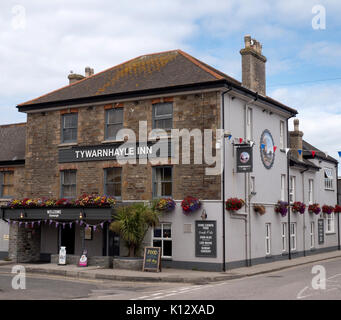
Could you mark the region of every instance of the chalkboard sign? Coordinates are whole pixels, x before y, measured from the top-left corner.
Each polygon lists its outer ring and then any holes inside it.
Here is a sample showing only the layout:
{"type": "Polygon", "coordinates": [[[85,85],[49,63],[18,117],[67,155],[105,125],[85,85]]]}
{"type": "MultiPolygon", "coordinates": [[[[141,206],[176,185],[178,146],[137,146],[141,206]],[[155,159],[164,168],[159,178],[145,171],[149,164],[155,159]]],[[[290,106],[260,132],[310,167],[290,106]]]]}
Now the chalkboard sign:
{"type": "Polygon", "coordinates": [[[217,238],[216,227],[216,221],[196,221],[196,238],[195,253],[196,257],[208,257],[215,258],[217,254],[216,253],[217,238]]]}
{"type": "Polygon", "coordinates": [[[143,265],[143,270],[141,271],[154,271],[158,272],[161,271],[161,248],[159,247],[145,247],[143,265]]]}
{"type": "Polygon", "coordinates": [[[324,244],[324,219],[318,219],[318,241],[319,245],[322,244],[324,244]]]}

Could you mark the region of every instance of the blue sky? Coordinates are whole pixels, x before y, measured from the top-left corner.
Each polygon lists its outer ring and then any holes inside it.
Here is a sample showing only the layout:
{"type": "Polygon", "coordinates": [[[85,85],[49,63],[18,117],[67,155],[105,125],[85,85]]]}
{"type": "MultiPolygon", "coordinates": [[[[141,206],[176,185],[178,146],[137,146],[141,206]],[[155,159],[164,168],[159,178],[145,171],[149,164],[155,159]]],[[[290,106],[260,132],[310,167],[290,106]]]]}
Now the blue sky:
{"type": "Polygon", "coordinates": [[[267,58],[267,94],[272,97],[298,110],[304,136],[310,143],[336,157],[341,147],[341,99],[339,95],[341,89],[341,2],[337,0],[283,0],[279,1],[269,0],[185,0],[103,1],[77,0],[69,1],[24,0],[0,2],[0,124],[25,121],[25,115],[17,112],[15,106],[19,103],[33,98],[67,84],[67,76],[71,69],[77,73],[84,73],[84,67],[90,65],[97,72],[142,54],[180,48],[207,63],[240,80],[241,76],[241,60],[239,51],[243,46],[243,36],[249,34],[263,44],[263,53],[267,58]],[[326,12],[326,30],[314,30],[312,26],[313,13],[312,8],[316,5],[322,5],[326,12]],[[335,78],[339,80],[320,81],[335,78]]]}

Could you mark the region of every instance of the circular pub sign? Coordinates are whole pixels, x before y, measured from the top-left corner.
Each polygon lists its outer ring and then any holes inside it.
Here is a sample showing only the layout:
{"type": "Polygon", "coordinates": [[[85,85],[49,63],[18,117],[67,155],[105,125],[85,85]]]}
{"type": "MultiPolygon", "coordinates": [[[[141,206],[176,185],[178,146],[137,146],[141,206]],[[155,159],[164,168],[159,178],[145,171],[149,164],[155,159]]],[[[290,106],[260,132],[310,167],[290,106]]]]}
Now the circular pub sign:
{"type": "Polygon", "coordinates": [[[272,136],[269,130],[265,129],[267,130],[264,130],[261,136],[260,143],[260,151],[261,159],[265,168],[270,169],[273,165],[275,157],[274,146],[274,141],[272,136]]]}

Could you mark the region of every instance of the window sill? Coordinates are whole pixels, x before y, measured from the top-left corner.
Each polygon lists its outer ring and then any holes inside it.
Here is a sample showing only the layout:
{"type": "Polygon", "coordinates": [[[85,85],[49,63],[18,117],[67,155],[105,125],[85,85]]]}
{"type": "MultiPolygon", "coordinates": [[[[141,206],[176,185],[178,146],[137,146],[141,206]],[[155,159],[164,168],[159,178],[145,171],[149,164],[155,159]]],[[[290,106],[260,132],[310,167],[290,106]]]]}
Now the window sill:
{"type": "Polygon", "coordinates": [[[328,191],[334,192],[336,190],[332,189],[325,188],[325,189],[323,190],[328,191]]]}
{"type": "Polygon", "coordinates": [[[100,142],[103,144],[118,143],[123,143],[124,142],[123,138],[122,140],[106,140],[100,142]]]}
{"type": "Polygon", "coordinates": [[[334,231],[332,232],[327,232],[324,234],[329,235],[336,235],[336,232],[334,231]]]}
{"type": "Polygon", "coordinates": [[[164,261],[172,261],[172,257],[162,257],[160,258],[164,261]]]}
{"type": "Polygon", "coordinates": [[[57,146],[59,147],[65,147],[74,146],[78,145],[78,142],[71,142],[67,143],[62,143],[57,146]]]}

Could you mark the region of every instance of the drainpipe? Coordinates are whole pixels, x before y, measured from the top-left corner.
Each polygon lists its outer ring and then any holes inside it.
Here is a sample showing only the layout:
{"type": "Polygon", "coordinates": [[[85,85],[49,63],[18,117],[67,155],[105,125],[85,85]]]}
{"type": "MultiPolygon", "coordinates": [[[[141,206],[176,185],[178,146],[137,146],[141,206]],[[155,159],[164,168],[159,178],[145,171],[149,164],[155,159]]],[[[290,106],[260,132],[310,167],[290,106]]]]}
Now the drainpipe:
{"type": "Polygon", "coordinates": [[[225,217],[225,114],[224,112],[225,108],[224,99],[224,95],[231,91],[233,89],[231,88],[230,88],[226,91],[221,93],[222,103],[222,113],[221,111],[222,117],[222,128],[223,132],[222,143],[223,158],[222,175],[222,210],[223,230],[223,252],[222,271],[225,272],[226,270],[226,245],[225,240],[226,236],[225,217]]]}
{"type": "MultiPolygon", "coordinates": [[[[305,214],[303,214],[303,250],[304,256],[306,256],[305,243],[305,235],[306,227],[305,214]]],[[[309,170],[308,169],[304,169],[306,170],[300,171],[300,172],[302,176],[302,193],[303,195],[302,202],[305,203],[305,195],[304,184],[304,173],[309,170]]]]}
{"type": "MultiPolygon", "coordinates": [[[[288,208],[288,257],[290,261],[291,259],[291,234],[290,215],[290,199],[289,180],[290,179],[289,177],[290,173],[289,168],[289,162],[290,162],[289,158],[289,154],[290,150],[288,150],[287,155],[287,190],[288,208]]],[[[287,148],[289,148],[290,143],[289,138],[288,119],[286,120],[287,138],[287,148]]]]}
{"type": "MultiPolygon", "coordinates": [[[[336,188],[337,200],[337,204],[339,204],[340,206],[339,199],[339,192],[338,175],[338,163],[336,166],[336,188]]],[[[338,231],[338,250],[341,250],[340,239],[340,213],[337,214],[338,231]]]]}

